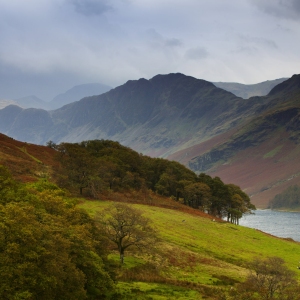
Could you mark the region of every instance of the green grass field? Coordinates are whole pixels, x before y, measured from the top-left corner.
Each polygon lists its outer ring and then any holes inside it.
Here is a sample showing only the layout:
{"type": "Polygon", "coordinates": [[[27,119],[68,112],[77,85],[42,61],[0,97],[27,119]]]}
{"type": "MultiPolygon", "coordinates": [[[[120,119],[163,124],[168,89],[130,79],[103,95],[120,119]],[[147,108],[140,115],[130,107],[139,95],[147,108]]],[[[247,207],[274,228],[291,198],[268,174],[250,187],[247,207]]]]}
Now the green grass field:
{"type": "MultiPolygon", "coordinates": [[[[122,291],[124,300],[128,294],[128,299],[214,299],[220,288],[228,288],[235,283],[244,280],[248,273],[247,264],[256,257],[265,258],[263,257],[277,256],[283,258],[290,269],[299,273],[300,280],[300,272],[297,268],[300,257],[300,243],[270,236],[257,230],[224,222],[220,222],[175,210],[145,205],[130,204],[142,211],[145,215],[152,220],[158,232],[160,240],[158,244],[156,253],[125,253],[125,263],[120,270],[118,285],[122,291]]],[[[105,201],[89,201],[85,200],[79,205],[91,214],[95,214],[113,202],[105,201]]],[[[112,252],[111,257],[118,261],[117,253],[112,252]]]]}

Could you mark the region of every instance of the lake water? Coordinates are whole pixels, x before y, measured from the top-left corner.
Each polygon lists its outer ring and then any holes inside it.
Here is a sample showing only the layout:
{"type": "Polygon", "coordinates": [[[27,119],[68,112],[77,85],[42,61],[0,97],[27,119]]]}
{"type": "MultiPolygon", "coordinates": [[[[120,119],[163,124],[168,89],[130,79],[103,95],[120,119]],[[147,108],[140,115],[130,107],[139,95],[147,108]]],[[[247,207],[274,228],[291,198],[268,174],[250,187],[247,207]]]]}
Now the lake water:
{"type": "Polygon", "coordinates": [[[246,227],[255,228],[275,236],[286,238],[291,238],[296,241],[300,241],[300,213],[294,212],[281,212],[270,210],[256,210],[254,215],[247,215],[241,218],[239,224],[246,227]]]}

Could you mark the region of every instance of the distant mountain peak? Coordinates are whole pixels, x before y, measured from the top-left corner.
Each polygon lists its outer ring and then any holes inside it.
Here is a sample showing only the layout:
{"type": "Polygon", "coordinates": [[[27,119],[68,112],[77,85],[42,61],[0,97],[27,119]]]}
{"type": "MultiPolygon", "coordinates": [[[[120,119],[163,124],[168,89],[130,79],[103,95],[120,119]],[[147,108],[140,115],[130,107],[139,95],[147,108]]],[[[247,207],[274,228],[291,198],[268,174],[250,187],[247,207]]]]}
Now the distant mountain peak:
{"type": "Polygon", "coordinates": [[[273,80],[269,80],[255,84],[244,84],[233,82],[213,82],[214,85],[218,87],[228,91],[241,98],[246,99],[257,96],[264,96],[268,95],[271,90],[276,86],[284,81],[288,79],[289,78],[280,78],[273,80]]]}
{"type": "Polygon", "coordinates": [[[90,96],[99,95],[108,91],[112,88],[111,87],[100,83],[92,83],[88,84],[85,84],[77,85],[72,88],[64,93],[57,95],[50,103],[52,107],[52,109],[56,109],[70,103],[78,101],[83,98],[86,97],[90,96]]]}

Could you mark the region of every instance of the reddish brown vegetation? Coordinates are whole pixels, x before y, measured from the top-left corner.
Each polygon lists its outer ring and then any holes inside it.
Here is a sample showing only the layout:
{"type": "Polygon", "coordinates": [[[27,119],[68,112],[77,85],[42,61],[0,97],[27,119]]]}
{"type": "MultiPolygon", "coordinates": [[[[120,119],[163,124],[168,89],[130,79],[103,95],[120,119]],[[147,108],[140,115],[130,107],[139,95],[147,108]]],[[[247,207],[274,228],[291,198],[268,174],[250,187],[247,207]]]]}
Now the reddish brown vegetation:
{"type": "Polygon", "coordinates": [[[25,143],[15,140],[0,133],[0,164],[1,164],[9,168],[15,179],[23,182],[27,182],[34,181],[43,176],[47,177],[52,176],[52,170],[57,166],[57,162],[55,160],[55,155],[56,151],[48,147],[25,143]]]}
{"type": "MultiPolygon", "coordinates": [[[[255,147],[250,147],[245,150],[237,152],[235,156],[231,158],[228,163],[215,167],[210,170],[206,171],[207,174],[220,177],[225,184],[233,183],[241,187],[250,197],[252,203],[258,207],[263,208],[267,207],[270,200],[277,194],[281,193],[288,187],[296,184],[300,185],[300,162],[299,158],[300,152],[300,146],[288,139],[287,133],[282,133],[266,141],[260,145],[255,147]],[[277,147],[282,145],[282,148],[273,156],[268,157],[265,155],[277,147]]],[[[177,160],[187,165],[189,160],[204,153],[214,147],[224,142],[230,134],[228,133],[213,138],[201,144],[176,153],[170,156],[169,159],[177,160]]]]}

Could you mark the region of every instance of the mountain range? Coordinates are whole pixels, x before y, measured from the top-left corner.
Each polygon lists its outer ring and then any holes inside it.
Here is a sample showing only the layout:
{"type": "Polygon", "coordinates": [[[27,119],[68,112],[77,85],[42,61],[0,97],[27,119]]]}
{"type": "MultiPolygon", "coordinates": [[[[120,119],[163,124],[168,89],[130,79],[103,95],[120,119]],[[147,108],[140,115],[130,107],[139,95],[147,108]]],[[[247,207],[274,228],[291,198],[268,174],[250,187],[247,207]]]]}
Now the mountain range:
{"type": "Polygon", "coordinates": [[[280,79],[270,80],[254,84],[244,84],[232,82],[213,82],[214,85],[218,87],[231,92],[237,96],[245,99],[249,99],[250,97],[259,96],[264,96],[268,94],[275,86],[288,79],[289,78],[278,78],[280,79]]]}
{"type": "Polygon", "coordinates": [[[39,98],[34,95],[28,96],[23,97],[12,100],[0,100],[0,108],[4,108],[5,106],[12,105],[17,105],[23,108],[37,108],[47,110],[53,110],[61,107],[65,105],[73,102],[78,101],[84,97],[88,96],[97,95],[101,94],[110,90],[111,88],[110,86],[99,83],[92,83],[86,84],[77,85],[68,90],[64,93],[59,94],[52,99],[52,101],[46,102],[39,98]]]}
{"type": "MultiPolygon", "coordinates": [[[[23,108],[39,108],[49,110],[57,109],[65,105],[73,102],[78,101],[87,96],[99,95],[108,91],[113,88],[112,87],[99,83],[91,83],[89,84],[85,84],[77,85],[68,90],[64,93],[62,93],[56,96],[49,102],[44,101],[34,95],[28,96],[23,97],[12,100],[0,100],[0,109],[1,109],[9,105],[17,105],[23,108]]],[[[239,97],[246,99],[250,98],[252,96],[262,96],[266,95],[270,92],[272,88],[288,78],[280,78],[282,79],[277,79],[263,82],[255,84],[244,84],[232,82],[213,82],[214,85],[232,93],[239,97]]]]}
{"type": "Polygon", "coordinates": [[[68,141],[73,142],[95,139],[109,139],[116,140],[146,155],[164,157],[182,162],[196,172],[205,172],[214,176],[219,176],[226,183],[235,183],[251,196],[251,201],[259,207],[267,207],[269,200],[291,184],[300,183],[300,163],[298,158],[300,153],[300,75],[296,75],[276,85],[267,96],[254,97],[244,99],[207,81],[176,73],[177,74],[158,75],[149,80],[144,79],[132,80],[101,95],[87,97],[52,111],[31,108],[27,109],[12,105],[0,110],[0,131],[5,134],[18,140],[38,144],[45,144],[49,139],[57,143],[68,141]]]}

